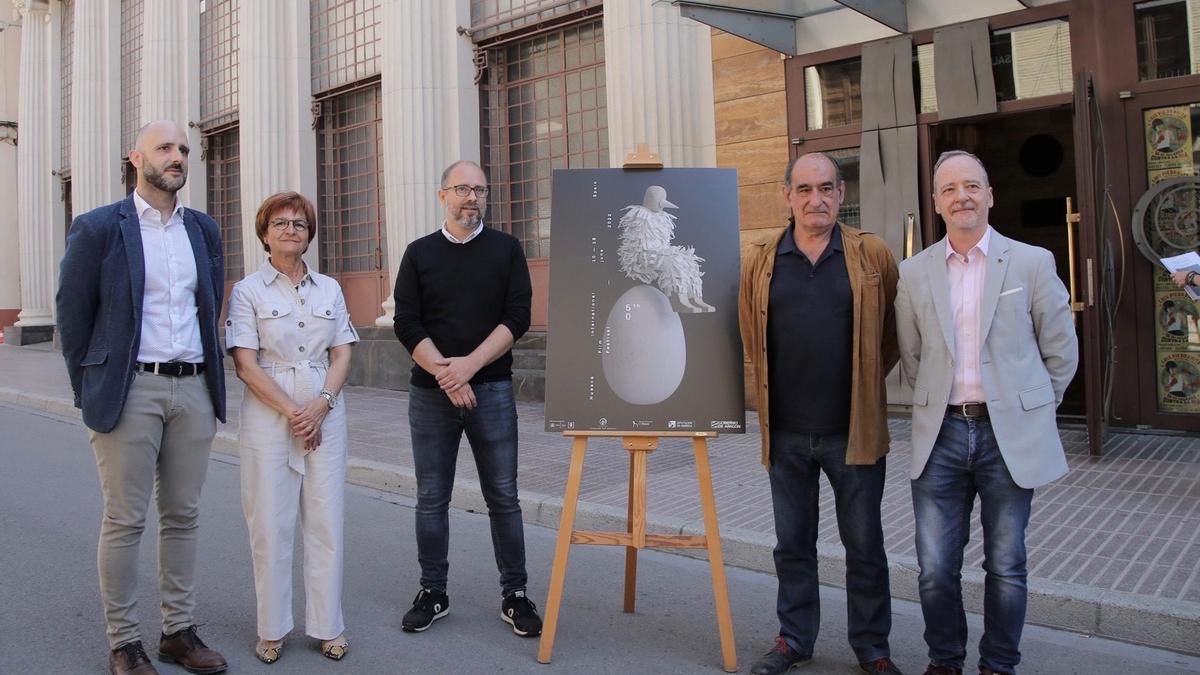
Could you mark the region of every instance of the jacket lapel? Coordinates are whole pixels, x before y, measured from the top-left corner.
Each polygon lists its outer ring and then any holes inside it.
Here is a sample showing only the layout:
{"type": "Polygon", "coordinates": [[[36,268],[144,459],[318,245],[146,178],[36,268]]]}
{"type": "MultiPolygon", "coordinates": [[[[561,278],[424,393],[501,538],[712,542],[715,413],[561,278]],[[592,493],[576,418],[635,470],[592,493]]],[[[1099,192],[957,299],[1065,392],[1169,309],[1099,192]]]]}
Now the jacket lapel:
{"type": "Polygon", "coordinates": [[[985,342],[994,316],[1010,257],[1008,253],[1010,246],[1009,240],[1001,235],[993,229],[991,235],[984,286],[980,300],[980,345],[985,342]]]}
{"type": "Polygon", "coordinates": [[[927,270],[931,295],[947,348],[950,354],[955,354],[954,327],[953,313],[950,303],[949,287],[946,260],[946,249],[948,241],[944,238],[930,248],[927,261],[927,270]]]}
{"type": "Polygon", "coordinates": [[[203,328],[207,329],[207,320],[214,305],[212,290],[211,270],[208,247],[200,227],[193,214],[187,209],[183,209],[183,223],[189,239],[195,262],[197,278],[197,285],[196,298],[203,328]]]}
{"type": "Polygon", "coordinates": [[[145,287],[145,263],[140,228],[140,223],[132,193],[122,201],[118,211],[120,219],[120,228],[124,245],[126,252],[135,322],[140,325],[142,316],[145,287]]]}

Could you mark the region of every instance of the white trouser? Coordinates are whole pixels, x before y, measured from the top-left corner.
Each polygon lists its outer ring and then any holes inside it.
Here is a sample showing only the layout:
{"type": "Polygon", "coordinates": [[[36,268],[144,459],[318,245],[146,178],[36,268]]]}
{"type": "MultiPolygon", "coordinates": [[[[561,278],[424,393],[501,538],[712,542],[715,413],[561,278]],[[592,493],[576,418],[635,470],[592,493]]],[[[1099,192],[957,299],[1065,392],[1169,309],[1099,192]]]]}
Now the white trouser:
{"type": "MultiPolygon", "coordinates": [[[[291,442],[280,442],[276,433],[272,443],[253,438],[264,426],[246,424],[252,419],[265,421],[265,406],[247,390],[243,410],[251,413],[242,419],[241,440],[241,495],[250,537],[257,601],[257,635],[264,640],[281,640],[294,626],[292,614],[292,576],[295,524],[299,517],[303,534],[303,567],[306,611],[305,634],[324,641],[341,635],[345,630],[342,610],[344,481],[346,473],[346,429],[345,408],[341,404],[329,412],[322,426],[322,443],[317,450],[302,454],[303,467],[294,467],[296,451],[291,442]]],[[[324,368],[294,370],[297,379],[324,378],[324,368]]],[[[287,419],[275,413],[286,429],[287,419]]]]}

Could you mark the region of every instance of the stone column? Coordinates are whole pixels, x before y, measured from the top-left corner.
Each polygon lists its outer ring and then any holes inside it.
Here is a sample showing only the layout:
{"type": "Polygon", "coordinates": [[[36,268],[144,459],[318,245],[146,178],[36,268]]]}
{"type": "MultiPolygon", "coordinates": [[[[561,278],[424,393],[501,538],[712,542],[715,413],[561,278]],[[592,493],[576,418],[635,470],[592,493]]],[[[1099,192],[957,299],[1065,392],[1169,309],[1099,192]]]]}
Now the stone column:
{"type": "MultiPolygon", "coordinates": [[[[456,33],[456,27],[470,25],[470,0],[455,0],[444,2],[399,3],[387,2],[381,4],[383,35],[381,57],[386,225],[388,278],[394,278],[407,244],[440,226],[443,214],[436,196],[441,171],[452,162],[462,158],[479,162],[480,153],[478,89],[474,82],[473,46],[469,39],[456,33]]],[[[395,307],[390,295],[383,303],[383,315],[376,320],[376,325],[391,326],[395,307]]]]}
{"type": "Polygon", "coordinates": [[[48,340],[53,334],[54,258],[52,237],[53,231],[54,188],[57,182],[52,176],[50,137],[58,129],[56,116],[50,113],[49,83],[58,81],[51,76],[49,52],[51,24],[48,3],[29,0],[19,0],[14,3],[21,14],[21,34],[18,114],[19,132],[17,151],[17,198],[21,308],[15,331],[9,330],[6,335],[11,343],[26,344],[48,340]]]}
{"type": "Polygon", "coordinates": [[[75,2],[73,59],[71,69],[72,85],[71,172],[73,212],[76,216],[124,197],[121,163],[124,153],[120,146],[120,0],[91,0],[75,2]]]}
{"type": "MultiPolygon", "coordinates": [[[[239,6],[239,66],[238,70],[240,159],[240,180],[245,270],[252,273],[267,257],[254,231],[254,217],[261,202],[269,195],[284,190],[295,190],[315,201],[317,196],[316,173],[316,137],[312,128],[310,28],[308,3],[297,0],[273,0],[269,2],[243,1],[239,6]]],[[[305,256],[311,267],[318,268],[318,247],[313,245],[305,256]]]]}
{"type": "Polygon", "coordinates": [[[201,141],[199,129],[188,124],[199,118],[199,48],[181,49],[181,45],[199,45],[199,3],[167,2],[148,0],[143,3],[142,18],[143,24],[141,65],[139,126],[155,120],[163,119],[176,122],[186,130],[191,151],[188,182],[178,195],[186,206],[204,210],[206,199],[206,174],[200,151],[201,141]]]}
{"type": "Polygon", "coordinates": [[[627,153],[635,149],[637,143],[644,142],[660,154],[666,167],[710,167],[716,165],[711,46],[711,28],[680,16],[675,8],[639,0],[605,0],[603,18],[610,166],[621,167],[627,153]]]}

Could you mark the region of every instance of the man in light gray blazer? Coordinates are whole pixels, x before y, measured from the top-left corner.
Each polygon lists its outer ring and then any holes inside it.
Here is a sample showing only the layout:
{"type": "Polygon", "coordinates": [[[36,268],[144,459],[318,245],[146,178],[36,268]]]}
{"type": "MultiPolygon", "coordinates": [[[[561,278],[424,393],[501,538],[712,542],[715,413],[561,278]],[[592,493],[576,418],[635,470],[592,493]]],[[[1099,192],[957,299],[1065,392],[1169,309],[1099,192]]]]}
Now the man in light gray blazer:
{"type": "Polygon", "coordinates": [[[926,674],[961,674],[966,652],[967,632],[959,579],[975,496],[980,496],[985,558],[985,628],[979,644],[979,673],[1015,673],[1027,600],[1025,535],[1034,489],[1063,476],[1068,468],[1056,424],[1056,409],[1078,365],[1078,345],[1067,294],[1050,252],[1003,237],[987,223],[993,196],[985,168],[977,157],[963,151],[949,151],[937,159],[933,179],[935,207],[946,223],[947,237],[902,263],[895,309],[903,375],[913,389],[911,478],[920,571],[919,588],[930,660],[926,674]]]}

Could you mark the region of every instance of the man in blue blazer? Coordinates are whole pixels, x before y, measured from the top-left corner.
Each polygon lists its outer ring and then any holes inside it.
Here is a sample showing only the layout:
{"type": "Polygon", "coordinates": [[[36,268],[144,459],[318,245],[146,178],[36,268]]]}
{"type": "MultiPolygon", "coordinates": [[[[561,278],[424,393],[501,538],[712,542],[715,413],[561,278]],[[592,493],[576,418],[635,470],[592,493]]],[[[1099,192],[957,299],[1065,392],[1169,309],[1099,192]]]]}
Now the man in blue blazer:
{"type": "Polygon", "coordinates": [[[981,160],[963,151],[949,151],[937,159],[933,178],[935,208],[946,223],[947,237],[901,264],[895,312],[903,374],[913,389],[911,476],[919,567],[919,589],[930,661],[928,675],[961,674],[966,652],[967,630],[959,580],[975,496],[979,496],[984,533],[985,579],[984,630],[979,646],[979,673],[1015,673],[1027,602],[1025,533],[1034,489],[1066,474],[1067,464],[1056,424],[1056,409],[1078,365],[1078,344],[1065,289],[1050,251],[1006,238],[991,228],[987,217],[994,198],[981,160]]]}
{"type": "Polygon", "coordinates": [[[128,198],[78,216],[71,225],[56,298],[58,329],[77,408],[81,408],[98,466],[104,508],[97,557],[110,652],[109,669],[113,674],[155,672],[142,647],[136,608],[138,550],[151,493],[155,495],[159,515],[159,580],[163,618],[158,657],[195,673],[219,673],[226,669],[225,659],[197,638],[193,615],[198,506],[217,420],[225,421],[224,370],[216,332],[225,278],[218,225],[208,215],[182,206],[175,193],[186,183],[189,149],[185,132],[173,122],[157,121],[143,127],[128,157],[139,174],[136,189],[128,198]]]}

